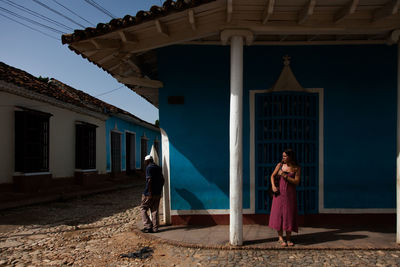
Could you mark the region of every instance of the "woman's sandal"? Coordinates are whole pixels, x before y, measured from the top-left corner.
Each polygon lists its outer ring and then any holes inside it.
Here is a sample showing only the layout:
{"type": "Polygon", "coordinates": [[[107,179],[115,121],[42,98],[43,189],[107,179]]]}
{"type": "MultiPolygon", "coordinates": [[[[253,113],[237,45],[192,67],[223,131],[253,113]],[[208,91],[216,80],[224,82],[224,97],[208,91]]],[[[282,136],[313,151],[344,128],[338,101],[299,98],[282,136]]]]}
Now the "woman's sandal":
{"type": "Polygon", "coordinates": [[[287,246],[294,246],[294,243],[291,241],[287,241],[287,246]]]}
{"type": "Polygon", "coordinates": [[[278,244],[282,247],[286,247],[287,245],[286,241],[282,240],[278,240],[278,244]]]}

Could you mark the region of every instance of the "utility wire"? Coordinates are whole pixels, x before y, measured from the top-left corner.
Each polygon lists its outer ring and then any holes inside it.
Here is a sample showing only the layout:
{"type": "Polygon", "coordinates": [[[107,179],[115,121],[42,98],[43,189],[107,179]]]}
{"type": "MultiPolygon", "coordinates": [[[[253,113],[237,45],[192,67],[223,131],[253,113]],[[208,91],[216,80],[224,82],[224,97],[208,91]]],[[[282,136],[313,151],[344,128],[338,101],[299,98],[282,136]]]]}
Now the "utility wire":
{"type": "Polygon", "coordinates": [[[105,92],[97,95],[92,96],[94,97],[97,97],[110,93],[118,90],[124,87],[126,85],[123,85],[115,89],[108,91],[105,92]]]}
{"type": "Polygon", "coordinates": [[[36,21],[23,16],[9,10],[5,8],[1,7],[0,6],[0,10],[2,10],[4,12],[14,16],[15,17],[22,19],[31,23],[48,29],[56,33],[60,34],[64,34],[65,33],[61,31],[47,25],[40,23],[36,21]]]}
{"type": "Polygon", "coordinates": [[[30,26],[16,20],[12,18],[0,13],[0,16],[6,17],[6,18],[10,19],[10,20],[22,25],[31,29],[32,30],[39,32],[49,37],[58,41],[59,41],[59,39],[44,32],[34,28],[30,26]]]}
{"type": "Polygon", "coordinates": [[[113,19],[115,18],[115,16],[109,12],[109,11],[98,4],[93,0],[85,0],[85,2],[86,2],[94,7],[103,13],[107,15],[113,19]]]}
{"type": "Polygon", "coordinates": [[[62,4],[55,0],[52,0],[56,3],[61,6],[65,9],[69,11],[70,12],[83,20],[88,23],[92,26],[96,24],[92,23],[79,15],[72,10],[68,8],[62,4]]]}
{"type": "Polygon", "coordinates": [[[79,26],[80,27],[84,28],[86,27],[81,24],[68,17],[54,9],[50,7],[45,4],[44,4],[37,0],[31,0],[38,4],[55,13],[61,16],[75,24],[79,26]]]}
{"type": "Polygon", "coordinates": [[[56,25],[64,28],[70,31],[73,31],[74,29],[66,25],[52,19],[40,14],[41,13],[36,12],[18,4],[13,2],[9,0],[0,0],[1,1],[16,8],[32,15],[36,17],[44,20],[51,23],[56,24],[56,25]]]}

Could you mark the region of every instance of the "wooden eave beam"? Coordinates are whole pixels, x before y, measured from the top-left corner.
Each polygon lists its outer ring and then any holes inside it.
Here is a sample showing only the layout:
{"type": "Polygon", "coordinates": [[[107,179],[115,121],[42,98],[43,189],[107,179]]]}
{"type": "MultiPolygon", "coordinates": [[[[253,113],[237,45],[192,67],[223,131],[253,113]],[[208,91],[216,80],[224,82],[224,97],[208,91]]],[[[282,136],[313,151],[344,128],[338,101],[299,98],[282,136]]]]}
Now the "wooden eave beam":
{"type": "Polygon", "coordinates": [[[141,70],[138,64],[136,63],[131,59],[127,59],[122,61],[124,62],[130,66],[130,67],[134,69],[135,72],[140,73],[141,73],[141,70]]]}
{"type": "Polygon", "coordinates": [[[121,66],[117,72],[116,71],[115,75],[118,75],[122,77],[140,77],[140,74],[139,74],[135,72],[130,68],[128,66],[128,69],[124,68],[121,64],[121,66]]]}
{"type": "Polygon", "coordinates": [[[346,35],[336,35],[335,41],[336,39],[336,41],[340,41],[344,39],[345,39],[346,35]]]}
{"type": "Polygon", "coordinates": [[[226,22],[229,23],[232,21],[233,7],[233,0],[227,0],[227,18],[226,22]]]}
{"type": "Polygon", "coordinates": [[[307,36],[307,41],[310,42],[316,39],[319,35],[309,35],[311,36],[307,36]]]}
{"type": "Polygon", "coordinates": [[[92,39],[91,38],[90,43],[94,45],[96,50],[102,49],[100,47],[100,44],[98,43],[99,42],[94,39],[92,39]]]}
{"type": "Polygon", "coordinates": [[[193,31],[197,30],[196,29],[196,24],[195,17],[193,9],[190,9],[188,12],[188,20],[191,26],[193,31]]]}
{"type": "Polygon", "coordinates": [[[161,81],[148,79],[139,77],[135,77],[131,76],[127,77],[123,77],[119,75],[114,75],[114,79],[115,78],[120,82],[124,84],[130,85],[134,85],[152,88],[161,88],[163,87],[163,83],[161,81]]]}
{"type": "Polygon", "coordinates": [[[115,58],[116,57],[114,53],[109,54],[111,55],[106,56],[99,60],[97,60],[97,64],[101,65],[106,62],[115,58]]]}
{"type": "Polygon", "coordinates": [[[96,49],[97,50],[86,51],[82,53],[87,57],[90,57],[94,55],[100,51],[96,49]]]}
{"type": "Polygon", "coordinates": [[[118,33],[120,37],[122,42],[125,43],[137,43],[138,41],[134,34],[126,32],[127,31],[119,31],[118,33]]]}
{"type": "Polygon", "coordinates": [[[316,4],[316,0],[309,0],[309,1],[300,12],[298,18],[298,24],[303,24],[314,12],[314,8],[316,4]]]}
{"type": "Polygon", "coordinates": [[[324,24],[320,23],[318,26],[312,27],[297,24],[297,23],[281,25],[278,23],[273,23],[266,25],[257,24],[251,23],[243,24],[243,27],[251,31],[256,35],[269,35],[273,34],[282,35],[328,35],[355,34],[377,34],[389,31],[395,27],[398,21],[394,21],[389,23],[388,23],[383,26],[379,24],[371,24],[368,22],[359,25],[355,23],[343,26],[329,23],[324,24]],[[368,27],[366,27],[366,23],[368,23],[368,27]]]}
{"type": "Polygon", "coordinates": [[[114,39],[107,39],[94,38],[90,39],[90,41],[95,47],[95,48],[99,50],[102,49],[108,49],[119,48],[121,47],[121,43],[120,40],[114,39]]]}
{"type": "Polygon", "coordinates": [[[138,44],[134,45],[129,45],[125,46],[120,50],[127,52],[136,53],[145,51],[149,51],[158,48],[168,46],[168,45],[181,44],[191,40],[204,38],[206,37],[218,35],[219,28],[223,26],[219,23],[215,23],[215,29],[202,27],[199,26],[196,31],[196,36],[193,36],[193,31],[181,32],[172,34],[167,38],[159,38],[158,40],[149,42],[148,40],[141,40],[138,44]]]}
{"type": "Polygon", "coordinates": [[[288,37],[288,35],[283,35],[281,36],[279,41],[281,42],[285,41],[288,37]]]}
{"type": "Polygon", "coordinates": [[[107,70],[110,72],[112,72],[116,69],[120,67],[122,63],[120,62],[118,63],[113,66],[108,68],[107,70]]]}
{"type": "Polygon", "coordinates": [[[266,24],[268,21],[270,17],[273,13],[275,2],[275,0],[268,0],[265,10],[263,11],[262,20],[262,24],[266,24]]]}
{"type": "Polygon", "coordinates": [[[348,4],[339,10],[334,16],[334,23],[337,23],[341,21],[355,12],[359,3],[359,0],[351,0],[348,4]]]}
{"type": "Polygon", "coordinates": [[[157,19],[155,20],[155,24],[157,31],[157,32],[166,37],[169,37],[168,29],[166,25],[159,20],[157,19]]]}
{"type": "MultiPolygon", "coordinates": [[[[345,40],[341,41],[333,40],[323,40],[301,41],[289,41],[291,40],[285,41],[257,41],[252,44],[253,45],[286,45],[290,45],[288,46],[297,45],[342,45],[375,44],[388,44],[388,40],[371,40],[361,39],[359,40],[345,40]]],[[[221,43],[218,41],[209,41],[200,43],[201,45],[207,44],[208,45],[217,45],[221,43]]],[[[191,41],[193,42],[187,42],[187,44],[195,45],[196,44],[200,44],[197,42],[191,41]]]]}
{"type": "Polygon", "coordinates": [[[375,35],[371,35],[366,38],[369,40],[377,40],[382,39],[383,35],[381,34],[377,34],[375,35]]]}
{"type": "Polygon", "coordinates": [[[388,2],[387,2],[384,7],[380,8],[375,11],[374,12],[373,16],[372,21],[375,21],[381,19],[397,14],[400,6],[400,0],[392,0],[388,2]]]}

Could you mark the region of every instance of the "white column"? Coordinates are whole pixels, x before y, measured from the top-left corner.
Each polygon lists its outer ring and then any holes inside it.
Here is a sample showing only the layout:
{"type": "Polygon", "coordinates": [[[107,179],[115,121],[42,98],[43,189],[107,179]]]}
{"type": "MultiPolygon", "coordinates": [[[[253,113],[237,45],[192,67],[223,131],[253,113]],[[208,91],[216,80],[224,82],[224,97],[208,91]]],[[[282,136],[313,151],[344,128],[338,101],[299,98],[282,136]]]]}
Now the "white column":
{"type": "Polygon", "coordinates": [[[231,50],[231,67],[230,90],[230,245],[243,245],[242,204],[242,167],[243,163],[242,156],[242,142],[243,124],[242,125],[243,112],[243,37],[239,36],[232,36],[230,40],[231,50]]]}
{"type": "Polygon", "coordinates": [[[396,242],[400,244],[400,40],[398,40],[397,47],[398,45],[397,58],[398,59],[397,66],[397,136],[396,138],[397,142],[396,156],[397,154],[396,163],[396,200],[396,205],[397,223],[396,242]]]}
{"type": "Polygon", "coordinates": [[[170,205],[170,171],[169,150],[169,141],[168,136],[164,130],[160,128],[161,133],[162,151],[162,170],[165,181],[163,189],[163,217],[164,221],[167,225],[171,224],[170,205]]]}

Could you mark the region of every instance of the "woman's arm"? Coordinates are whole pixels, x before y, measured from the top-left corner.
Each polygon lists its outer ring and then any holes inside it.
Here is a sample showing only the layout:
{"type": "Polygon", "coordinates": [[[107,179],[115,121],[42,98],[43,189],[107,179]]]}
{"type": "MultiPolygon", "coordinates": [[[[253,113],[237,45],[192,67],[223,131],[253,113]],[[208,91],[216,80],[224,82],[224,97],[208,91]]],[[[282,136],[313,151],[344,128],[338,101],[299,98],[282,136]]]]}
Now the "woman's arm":
{"type": "Polygon", "coordinates": [[[274,171],[271,175],[270,179],[272,186],[273,191],[276,192],[277,190],[276,185],[274,183],[274,177],[277,173],[278,174],[279,171],[281,166],[281,163],[278,163],[274,170],[274,171]]]}
{"type": "Polygon", "coordinates": [[[293,178],[287,177],[289,176],[284,176],[284,179],[290,183],[295,184],[293,185],[298,185],[300,182],[300,177],[301,171],[300,167],[297,167],[295,173],[295,177],[293,178]]]}

